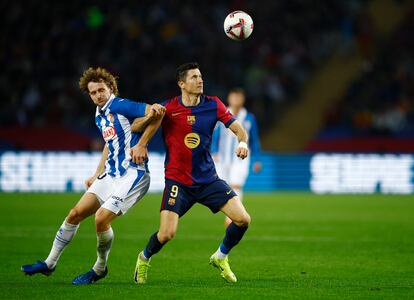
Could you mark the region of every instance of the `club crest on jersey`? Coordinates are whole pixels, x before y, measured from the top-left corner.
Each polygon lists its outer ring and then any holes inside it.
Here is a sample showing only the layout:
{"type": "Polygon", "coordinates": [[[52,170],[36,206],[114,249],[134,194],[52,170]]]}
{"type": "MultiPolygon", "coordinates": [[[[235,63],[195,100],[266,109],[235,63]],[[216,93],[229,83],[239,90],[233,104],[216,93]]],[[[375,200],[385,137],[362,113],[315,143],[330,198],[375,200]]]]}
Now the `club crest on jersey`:
{"type": "Polygon", "coordinates": [[[168,203],[171,207],[172,206],[175,205],[176,199],[174,198],[169,198],[168,203]]]}
{"type": "Polygon", "coordinates": [[[115,123],[114,122],[114,116],[112,114],[108,114],[107,116],[111,124],[115,123]]]}
{"type": "Polygon", "coordinates": [[[103,137],[105,141],[108,141],[114,139],[116,135],[116,129],[112,126],[107,126],[103,131],[103,137]]]}
{"type": "Polygon", "coordinates": [[[187,116],[187,122],[189,125],[193,125],[196,121],[196,116],[194,115],[191,115],[187,116]]]}
{"type": "Polygon", "coordinates": [[[191,149],[193,149],[199,146],[200,142],[200,137],[197,133],[191,132],[193,133],[188,133],[184,138],[184,142],[187,147],[191,149]]]}

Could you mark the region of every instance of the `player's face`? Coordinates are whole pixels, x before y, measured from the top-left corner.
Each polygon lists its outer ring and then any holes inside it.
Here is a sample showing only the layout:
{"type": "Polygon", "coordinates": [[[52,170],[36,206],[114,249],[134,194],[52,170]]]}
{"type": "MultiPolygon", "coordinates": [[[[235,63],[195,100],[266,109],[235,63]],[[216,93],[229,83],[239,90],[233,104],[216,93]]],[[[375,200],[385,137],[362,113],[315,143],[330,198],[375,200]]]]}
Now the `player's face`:
{"type": "Polygon", "coordinates": [[[112,93],[112,90],[103,82],[92,82],[92,81],[88,83],[88,86],[89,94],[92,100],[95,104],[96,105],[101,107],[104,106],[110,97],[112,93]]]}
{"type": "Polygon", "coordinates": [[[243,107],[245,100],[245,96],[241,93],[233,93],[235,92],[228,94],[228,102],[230,107],[237,109],[239,109],[243,107]]]}
{"type": "Polygon", "coordinates": [[[199,69],[192,69],[187,71],[186,80],[184,81],[180,81],[180,86],[183,90],[189,94],[197,94],[199,95],[203,93],[203,81],[201,73],[199,69]]]}

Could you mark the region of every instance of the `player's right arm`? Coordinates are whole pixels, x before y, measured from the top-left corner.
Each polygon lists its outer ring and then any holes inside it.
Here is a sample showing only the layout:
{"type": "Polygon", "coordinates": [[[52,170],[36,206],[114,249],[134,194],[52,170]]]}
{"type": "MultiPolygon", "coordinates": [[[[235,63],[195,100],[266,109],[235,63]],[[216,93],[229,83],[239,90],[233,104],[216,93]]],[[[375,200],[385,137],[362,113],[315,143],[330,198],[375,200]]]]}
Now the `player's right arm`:
{"type": "Polygon", "coordinates": [[[104,171],[106,161],[108,156],[109,150],[107,145],[105,145],[103,149],[100,161],[96,170],[95,174],[86,180],[85,179],[85,184],[86,188],[89,188],[97,177],[104,171]]]}
{"type": "Polygon", "coordinates": [[[248,140],[248,135],[246,131],[239,121],[236,120],[227,108],[221,101],[218,97],[215,98],[217,105],[217,115],[219,120],[236,135],[238,140],[239,144],[235,152],[237,156],[242,159],[246,158],[248,154],[248,148],[247,144],[248,140]]]}
{"type": "MultiPolygon", "coordinates": [[[[140,163],[144,162],[148,154],[147,146],[150,140],[160,126],[165,113],[165,106],[160,106],[164,109],[160,111],[160,115],[156,114],[145,128],[144,132],[142,134],[141,138],[135,146],[131,148],[131,155],[133,163],[140,163]]],[[[150,112],[150,114],[155,114],[155,110],[154,112],[150,112]]]]}
{"type": "Polygon", "coordinates": [[[148,125],[156,119],[157,119],[164,115],[165,111],[165,107],[159,104],[155,103],[156,104],[150,105],[146,104],[145,117],[135,118],[132,124],[131,125],[131,131],[136,132],[143,132],[148,125]]]}
{"type": "Polygon", "coordinates": [[[131,101],[132,100],[118,98],[117,101],[112,102],[110,107],[112,112],[120,114],[126,117],[131,120],[138,118],[147,117],[151,120],[145,120],[149,123],[153,119],[160,116],[166,110],[162,105],[158,104],[149,105],[145,103],[141,102],[131,101]]]}

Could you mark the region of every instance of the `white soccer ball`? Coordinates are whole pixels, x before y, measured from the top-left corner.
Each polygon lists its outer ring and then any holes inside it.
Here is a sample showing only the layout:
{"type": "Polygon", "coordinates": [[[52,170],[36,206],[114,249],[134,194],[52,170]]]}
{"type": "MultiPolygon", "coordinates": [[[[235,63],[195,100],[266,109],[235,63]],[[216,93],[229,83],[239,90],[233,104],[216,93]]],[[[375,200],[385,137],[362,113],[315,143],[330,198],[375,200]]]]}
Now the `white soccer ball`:
{"type": "Polygon", "coordinates": [[[252,18],[246,13],[242,11],[234,11],[227,16],[224,22],[224,30],[227,36],[232,39],[237,41],[241,41],[246,39],[250,36],[253,31],[253,27],[254,27],[252,18]]]}

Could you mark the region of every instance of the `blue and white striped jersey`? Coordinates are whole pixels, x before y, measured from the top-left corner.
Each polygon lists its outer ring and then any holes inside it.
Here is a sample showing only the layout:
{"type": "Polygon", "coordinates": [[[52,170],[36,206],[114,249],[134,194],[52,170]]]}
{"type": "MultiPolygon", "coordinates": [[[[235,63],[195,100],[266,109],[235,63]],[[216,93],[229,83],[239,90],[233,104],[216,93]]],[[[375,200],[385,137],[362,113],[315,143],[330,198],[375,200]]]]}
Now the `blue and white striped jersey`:
{"type": "Polygon", "coordinates": [[[101,108],[97,107],[95,118],[95,122],[101,133],[109,149],[109,153],[105,165],[106,172],[113,177],[120,177],[125,174],[126,170],[130,165],[142,170],[147,170],[147,163],[138,165],[132,162],[130,154],[130,150],[139,140],[142,134],[131,132],[131,124],[135,118],[145,116],[146,104],[116,97],[112,94],[107,103],[101,108]]]}
{"type": "MultiPolygon", "coordinates": [[[[237,137],[228,129],[220,123],[218,123],[214,131],[212,141],[211,152],[218,155],[220,163],[227,164],[231,164],[234,160],[238,159],[235,153],[238,143],[237,137]]],[[[261,150],[260,141],[258,131],[258,127],[254,115],[250,113],[244,108],[242,108],[237,115],[233,115],[242,125],[246,130],[248,134],[249,138],[249,148],[250,154],[248,158],[250,157],[253,162],[260,161],[260,154],[261,150]]]]}

